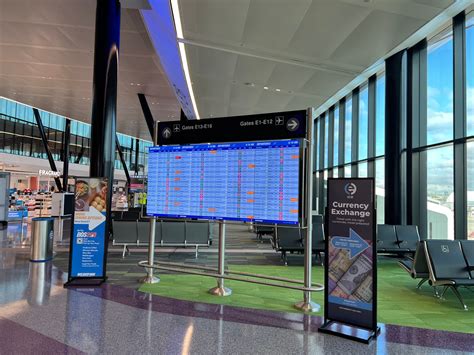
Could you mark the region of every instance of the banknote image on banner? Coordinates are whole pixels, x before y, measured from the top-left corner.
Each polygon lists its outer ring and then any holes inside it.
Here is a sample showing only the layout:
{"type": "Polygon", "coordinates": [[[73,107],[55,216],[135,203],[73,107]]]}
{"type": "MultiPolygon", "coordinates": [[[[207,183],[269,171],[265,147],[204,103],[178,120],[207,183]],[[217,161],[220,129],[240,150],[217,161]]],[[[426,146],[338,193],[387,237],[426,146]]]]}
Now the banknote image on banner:
{"type": "Polygon", "coordinates": [[[326,281],[325,298],[326,302],[325,311],[325,323],[319,330],[366,342],[378,333],[376,318],[376,266],[374,181],[370,178],[344,178],[336,179],[330,178],[328,182],[327,211],[327,237],[326,281]],[[360,338],[339,332],[337,324],[351,326],[367,330],[367,334],[360,338]]]}
{"type": "Polygon", "coordinates": [[[108,183],[106,178],[80,178],[76,181],[75,188],[75,207],[73,231],[72,233],[69,278],[100,278],[105,276],[104,266],[106,235],[106,209],[107,211],[106,199],[108,188],[108,183]]]}

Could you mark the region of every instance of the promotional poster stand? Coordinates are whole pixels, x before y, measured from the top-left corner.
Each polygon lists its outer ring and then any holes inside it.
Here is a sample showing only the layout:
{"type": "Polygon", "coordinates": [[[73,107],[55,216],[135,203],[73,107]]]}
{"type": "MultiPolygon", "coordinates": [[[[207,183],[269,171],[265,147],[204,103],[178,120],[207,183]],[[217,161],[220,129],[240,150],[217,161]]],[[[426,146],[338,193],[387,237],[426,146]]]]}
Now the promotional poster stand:
{"type": "Polygon", "coordinates": [[[375,195],[373,178],[329,178],[327,184],[327,204],[325,221],[327,234],[325,249],[325,304],[324,317],[325,321],[318,331],[369,344],[380,333],[380,329],[377,325],[377,264],[375,195]]]}
{"type": "Polygon", "coordinates": [[[106,216],[110,206],[107,206],[106,199],[107,194],[110,187],[107,178],[81,177],[77,177],[75,184],[75,209],[72,219],[72,224],[70,242],[70,249],[68,273],[68,280],[63,287],[76,286],[97,286],[106,281],[106,268],[109,228],[106,216]]]}

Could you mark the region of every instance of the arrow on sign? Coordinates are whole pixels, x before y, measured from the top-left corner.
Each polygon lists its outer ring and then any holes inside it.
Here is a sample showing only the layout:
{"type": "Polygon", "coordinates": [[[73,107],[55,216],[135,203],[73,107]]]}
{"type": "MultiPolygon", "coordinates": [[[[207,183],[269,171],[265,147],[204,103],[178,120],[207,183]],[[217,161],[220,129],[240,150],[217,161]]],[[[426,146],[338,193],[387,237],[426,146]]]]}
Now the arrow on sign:
{"type": "Polygon", "coordinates": [[[91,231],[104,222],[105,222],[106,218],[102,213],[92,206],[90,206],[89,211],[85,212],[76,212],[75,216],[75,220],[74,223],[79,224],[88,224],[89,226],[89,230],[91,231]]]}
{"type": "Polygon", "coordinates": [[[350,260],[357,256],[369,247],[369,244],[356,233],[353,229],[349,228],[349,237],[335,236],[331,238],[331,243],[334,248],[343,249],[349,250],[350,254],[350,260]]]}
{"type": "Polygon", "coordinates": [[[287,122],[287,129],[291,131],[295,131],[299,126],[299,122],[298,120],[294,118],[290,118],[287,122]]]}

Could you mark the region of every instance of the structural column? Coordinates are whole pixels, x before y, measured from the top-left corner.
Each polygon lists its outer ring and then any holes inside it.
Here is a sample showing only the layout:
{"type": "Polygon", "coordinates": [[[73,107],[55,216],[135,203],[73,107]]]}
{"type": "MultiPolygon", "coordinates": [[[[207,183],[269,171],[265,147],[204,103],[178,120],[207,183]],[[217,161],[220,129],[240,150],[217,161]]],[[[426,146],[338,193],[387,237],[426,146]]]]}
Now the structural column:
{"type": "Polygon", "coordinates": [[[68,184],[69,167],[70,149],[70,135],[71,121],[70,119],[66,119],[64,136],[63,143],[63,181],[62,185],[63,191],[67,192],[68,184]]]}
{"type": "Polygon", "coordinates": [[[109,193],[107,197],[107,205],[109,210],[111,203],[116,145],[116,118],[118,65],[120,30],[120,2],[116,0],[97,0],[95,36],[93,83],[93,95],[90,158],[90,176],[105,177],[109,179],[109,193]]]}
{"type": "Polygon", "coordinates": [[[402,195],[403,191],[402,186],[402,127],[406,112],[406,86],[405,82],[406,72],[406,60],[405,51],[401,51],[386,59],[386,94],[385,117],[385,224],[402,224],[403,219],[402,214],[402,195]]]}

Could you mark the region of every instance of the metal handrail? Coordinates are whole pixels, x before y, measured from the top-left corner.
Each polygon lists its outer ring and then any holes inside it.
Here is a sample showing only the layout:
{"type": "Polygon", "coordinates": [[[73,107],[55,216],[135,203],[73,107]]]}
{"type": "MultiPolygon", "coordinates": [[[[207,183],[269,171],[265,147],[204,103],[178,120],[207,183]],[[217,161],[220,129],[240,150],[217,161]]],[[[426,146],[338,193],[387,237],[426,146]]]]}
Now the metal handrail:
{"type": "MultiPolygon", "coordinates": [[[[272,286],[303,291],[316,292],[320,292],[324,290],[324,285],[316,283],[316,287],[301,287],[261,281],[246,278],[227,275],[221,275],[217,273],[209,273],[191,270],[193,268],[200,268],[204,270],[213,268],[203,266],[199,267],[190,265],[179,265],[182,267],[159,266],[164,262],[159,262],[152,265],[148,264],[148,261],[140,261],[137,265],[147,268],[159,269],[169,271],[179,272],[202,276],[232,280],[237,281],[248,282],[261,285],[272,286]]],[[[285,282],[291,282],[295,283],[295,280],[286,281],[282,277],[280,281],[277,277],[248,273],[232,272],[226,271],[227,274],[240,274],[251,277],[285,282]]],[[[170,264],[177,264],[175,263],[167,263],[170,264]]]]}
{"type": "MultiPolygon", "coordinates": [[[[287,278],[268,275],[256,274],[246,272],[227,270],[226,269],[225,273],[252,277],[272,280],[298,284],[304,284],[304,280],[295,280],[287,278]]],[[[158,261],[154,263],[156,264],[165,265],[178,267],[182,267],[192,269],[198,269],[210,271],[218,271],[218,269],[214,267],[205,266],[199,265],[188,265],[180,263],[166,262],[158,261]]]]}

